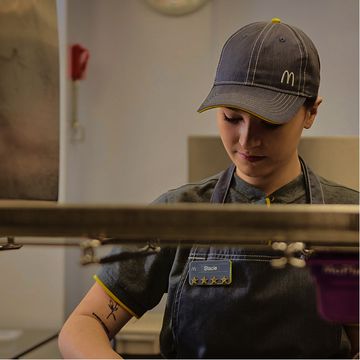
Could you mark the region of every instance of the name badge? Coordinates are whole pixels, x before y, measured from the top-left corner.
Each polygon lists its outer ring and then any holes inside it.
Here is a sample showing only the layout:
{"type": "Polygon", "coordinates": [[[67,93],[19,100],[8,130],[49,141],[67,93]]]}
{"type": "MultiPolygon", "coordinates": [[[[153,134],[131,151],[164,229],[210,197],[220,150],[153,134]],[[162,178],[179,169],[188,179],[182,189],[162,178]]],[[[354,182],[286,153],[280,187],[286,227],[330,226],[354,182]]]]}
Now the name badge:
{"type": "Polygon", "coordinates": [[[210,286],[227,285],[231,284],[232,280],[232,262],[229,260],[205,260],[203,261],[192,261],[189,266],[189,284],[193,286],[210,286]]]}

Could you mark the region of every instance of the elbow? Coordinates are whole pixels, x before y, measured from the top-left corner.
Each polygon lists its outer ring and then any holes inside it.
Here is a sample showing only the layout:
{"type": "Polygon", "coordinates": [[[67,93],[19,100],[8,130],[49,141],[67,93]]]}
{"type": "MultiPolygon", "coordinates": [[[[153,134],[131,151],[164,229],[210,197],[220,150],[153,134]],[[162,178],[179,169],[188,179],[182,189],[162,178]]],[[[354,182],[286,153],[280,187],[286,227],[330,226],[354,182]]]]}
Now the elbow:
{"type": "Polygon", "coordinates": [[[59,333],[58,340],[58,346],[60,353],[64,359],[65,358],[73,357],[71,354],[69,350],[70,344],[69,336],[67,327],[67,323],[65,323],[59,333]]]}

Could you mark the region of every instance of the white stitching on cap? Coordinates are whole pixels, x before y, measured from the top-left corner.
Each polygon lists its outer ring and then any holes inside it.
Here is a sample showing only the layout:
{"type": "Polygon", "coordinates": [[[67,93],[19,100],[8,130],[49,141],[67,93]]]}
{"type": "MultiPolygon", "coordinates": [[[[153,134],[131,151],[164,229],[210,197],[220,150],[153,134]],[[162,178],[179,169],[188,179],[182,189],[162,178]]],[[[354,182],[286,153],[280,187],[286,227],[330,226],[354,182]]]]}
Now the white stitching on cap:
{"type": "MultiPolygon", "coordinates": [[[[252,84],[255,85],[257,87],[265,89],[274,90],[277,92],[283,92],[290,95],[299,96],[308,97],[308,95],[304,93],[296,91],[286,90],[284,90],[280,91],[278,87],[260,84],[254,83],[252,84]]],[[[245,82],[231,81],[219,81],[214,83],[214,86],[229,85],[243,85],[248,86],[249,84],[245,82]]]]}
{"type": "Polygon", "coordinates": [[[224,55],[225,50],[227,47],[229,43],[234,37],[238,35],[238,33],[244,31],[244,28],[250,28],[258,24],[259,23],[251,23],[251,24],[244,26],[246,27],[241,28],[234,33],[226,42],[223,47],[217,67],[216,71],[216,75],[215,78],[217,76],[220,65],[222,61],[222,59],[224,55]]]}
{"type": "MultiPolygon", "coordinates": [[[[254,83],[253,85],[254,85],[259,88],[271,90],[275,90],[277,92],[282,92],[289,95],[298,96],[308,97],[308,95],[304,93],[296,91],[288,90],[282,90],[280,91],[278,87],[267,85],[254,83]]],[[[216,81],[213,86],[230,85],[243,85],[248,86],[249,84],[244,81],[216,81]]]]}
{"type": "Polygon", "coordinates": [[[293,98],[288,98],[285,93],[284,95],[279,103],[280,106],[275,109],[276,110],[271,109],[271,113],[273,113],[274,114],[283,112],[284,109],[288,109],[291,106],[297,101],[298,97],[299,96],[297,96],[293,98]]]}
{"type": "Polygon", "coordinates": [[[271,25],[267,32],[264,36],[262,40],[259,48],[257,54],[255,65],[253,73],[253,76],[251,84],[253,85],[254,83],[255,76],[258,62],[260,54],[261,49],[265,40],[267,36],[271,30],[272,28],[275,24],[271,23],[271,25]]]}
{"type": "Polygon", "coordinates": [[[288,99],[287,94],[280,94],[279,98],[276,97],[273,99],[277,101],[270,101],[268,102],[272,105],[270,110],[269,108],[268,111],[273,115],[280,114],[282,113],[290,107],[297,101],[298,97],[298,96],[293,97],[295,98],[289,98],[288,99]],[[279,105],[277,106],[275,108],[275,105],[279,105]]]}
{"type": "Polygon", "coordinates": [[[268,101],[264,100],[262,101],[266,101],[270,106],[271,104],[271,109],[267,110],[273,115],[281,114],[282,113],[290,107],[297,101],[298,97],[299,96],[294,96],[291,98],[288,97],[288,94],[283,93],[279,93],[273,98],[268,101]]]}
{"type": "MultiPolygon", "coordinates": [[[[285,109],[286,110],[290,107],[298,100],[299,96],[295,95],[297,94],[292,94],[292,96],[290,99],[289,96],[291,94],[277,92],[276,93],[272,99],[267,100],[263,99],[263,101],[265,101],[269,104],[271,105],[271,111],[270,109],[271,114],[275,115],[283,113],[285,109]]],[[[216,94],[214,93],[210,96],[209,96],[207,100],[210,101],[215,97],[216,97],[220,94],[216,94]]],[[[222,105],[226,107],[224,102],[222,105]]],[[[230,106],[228,102],[227,105],[229,105],[230,106]]]]}
{"type": "MultiPolygon", "coordinates": [[[[297,36],[295,35],[298,35],[296,31],[295,33],[295,30],[286,24],[284,24],[286,27],[290,29],[290,31],[295,39],[297,43],[300,53],[301,58],[301,62],[299,72],[299,76],[300,76],[298,88],[297,89],[299,95],[301,90],[302,75],[301,71],[302,69],[303,55],[299,40],[297,36]]],[[[303,45],[302,43],[301,45],[303,45]]]]}
{"type": "Polygon", "coordinates": [[[286,95],[288,94],[281,94],[281,96],[279,96],[277,100],[276,97],[275,97],[273,102],[271,102],[273,106],[272,107],[269,111],[273,114],[281,113],[285,110],[289,108],[289,106],[290,106],[296,102],[298,98],[298,96],[293,97],[295,98],[290,98],[286,95]],[[276,107],[274,106],[277,105],[276,107]]]}
{"type": "Polygon", "coordinates": [[[305,47],[305,42],[301,35],[302,34],[294,29],[295,32],[298,36],[302,43],[303,47],[305,50],[306,57],[306,61],[303,73],[304,76],[302,77],[304,78],[303,83],[302,92],[305,92],[306,75],[306,71],[308,63],[309,55],[307,49],[306,45],[305,47]]]}
{"type": "Polygon", "coordinates": [[[262,34],[266,29],[269,25],[268,23],[262,30],[256,39],[253,45],[253,48],[252,48],[249,62],[247,71],[247,75],[245,81],[246,84],[248,81],[249,74],[252,60],[254,50],[258,41],[262,34]]]}

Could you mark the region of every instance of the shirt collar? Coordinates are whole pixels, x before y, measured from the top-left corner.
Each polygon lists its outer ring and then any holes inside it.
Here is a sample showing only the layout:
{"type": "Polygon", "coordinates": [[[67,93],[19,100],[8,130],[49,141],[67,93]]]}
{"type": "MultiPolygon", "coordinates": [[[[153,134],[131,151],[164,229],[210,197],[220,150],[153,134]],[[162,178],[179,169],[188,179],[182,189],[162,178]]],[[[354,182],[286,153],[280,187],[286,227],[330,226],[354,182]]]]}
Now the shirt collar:
{"type": "MultiPolygon", "coordinates": [[[[304,180],[303,174],[301,174],[285,185],[278,189],[268,196],[271,203],[295,203],[299,199],[306,195],[305,191],[304,180]]],[[[234,182],[233,187],[235,191],[241,194],[246,197],[249,202],[254,203],[265,203],[266,193],[243,180],[234,172],[234,182]]]]}

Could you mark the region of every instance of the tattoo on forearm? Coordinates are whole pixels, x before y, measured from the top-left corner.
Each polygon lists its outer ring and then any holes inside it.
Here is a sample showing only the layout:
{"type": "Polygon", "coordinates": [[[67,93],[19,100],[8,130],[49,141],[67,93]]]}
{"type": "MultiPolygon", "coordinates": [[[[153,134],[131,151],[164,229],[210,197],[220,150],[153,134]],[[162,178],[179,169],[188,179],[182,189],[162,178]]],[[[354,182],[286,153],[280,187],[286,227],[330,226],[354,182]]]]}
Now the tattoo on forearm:
{"type": "Polygon", "coordinates": [[[92,314],[98,321],[102,326],[106,333],[109,338],[110,334],[110,333],[107,327],[100,317],[95,313],[93,312],[92,314]]]}
{"type": "Polygon", "coordinates": [[[112,315],[114,320],[116,320],[115,312],[118,310],[119,306],[117,303],[115,303],[111,298],[109,301],[108,307],[109,307],[111,311],[107,317],[105,318],[107,319],[112,315]]]}

